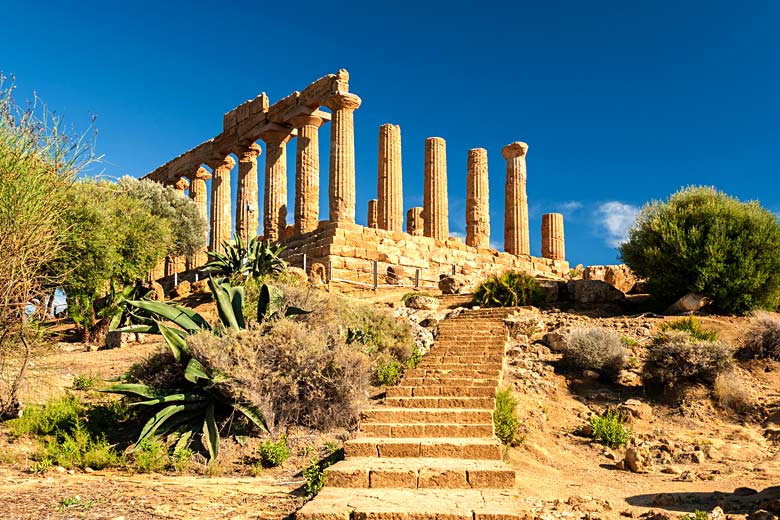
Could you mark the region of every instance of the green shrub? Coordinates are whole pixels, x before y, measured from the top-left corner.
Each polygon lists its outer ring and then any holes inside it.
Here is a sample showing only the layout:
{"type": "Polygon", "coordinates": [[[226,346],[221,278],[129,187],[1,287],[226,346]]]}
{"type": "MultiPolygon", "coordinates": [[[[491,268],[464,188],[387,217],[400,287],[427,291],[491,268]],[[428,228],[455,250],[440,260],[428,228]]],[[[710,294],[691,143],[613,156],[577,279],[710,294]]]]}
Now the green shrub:
{"type": "Polygon", "coordinates": [[[304,485],[304,488],[308,496],[313,497],[317,495],[325,484],[326,475],[325,470],[331,465],[326,462],[319,462],[315,456],[310,460],[310,464],[303,471],[303,475],[306,481],[304,485]]]}
{"type": "Polygon", "coordinates": [[[683,514],[679,516],[680,520],[708,520],[709,518],[708,513],[705,511],[696,509],[693,514],[683,514]]]}
{"type": "Polygon", "coordinates": [[[260,464],[265,468],[281,466],[291,455],[286,436],[281,436],[278,440],[274,441],[270,440],[261,442],[258,447],[258,455],[260,464]]]}
{"type": "Polygon", "coordinates": [[[139,473],[161,472],[165,470],[169,463],[169,459],[167,447],[157,438],[147,438],[136,447],[132,453],[133,463],[132,468],[139,473]]]}
{"type": "Polygon", "coordinates": [[[374,374],[374,381],[377,385],[386,386],[394,386],[401,380],[403,369],[401,364],[398,360],[390,358],[391,359],[381,360],[376,367],[374,374]]]}
{"type": "Polygon", "coordinates": [[[767,359],[780,360],[780,320],[777,316],[762,312],[758,312],[753,318],[746,332],[739,350],[736,356],[741,359],[767,359]]]}
{"type": "Polygon", "coordinates": [[[688,316],[675,321],[663,323],[660,328],[661,332],[671,331],[672,330],[686,332],[694,339],[704,341],[716,341],[718,338],[718,334],[715,330],[703,328],[698,320],[692,316],[688,316]]]}
{"type": "Polygon", "coordinates": [[[76,390],[88,390],[93,388],[102,381],[99,377],[93,375],[89,376],[83,375],[79,375],[74,378],[72,384],[72,388],[76,390]]]}
{"type": "Polygon", "coordinates": [[[649,292],[665,306],[690,292],[698,293],[711,298],[715,307],[727,313],[743,314],[757,308],[776,309],[780,300],[780,227],[775,215],[755,202],[744,203],[710,187],[688,187],[674,194],[665,202],[655,201],[646,205],[640,212],[626,242],[620,246],[621,257],[638,277],[646,279],[649,292]]]}
{"type": "Polygon", "coordinates": [[[493,275],[479,285],[474,292],[474,303],[483,307],[510,307],[530,305],[539,306],[543,304],[545,299],[544,291],[534,277],[518,271],[508,271],[500,275],[493,275]]]}
{"type": "Polygon", "coordinates": [[[27,407],[20,418],[7,421],[7,425],[10,431],[14,436],[19,437],[26,435],[37,435],[42,436],[51,435],[57,432],[68,432],[75,428],[85,410],[85,406],[75,397],[70,394],[41,406],[34,405],[27,407]]]}
{"type": "Polygon", "coordinates": [[[493,412],[494,432],[501,442],[508,446],[512,445],[518,440],[519,422],[516,409],[518,402],[516,398],[514,397],[510,388],[497,390],[496,397],[495,408],[493,412]]]}
{"type": "Polygon", "coordinates": [[[616,380],[621,370],[625,367],[627,360],[627,349],[619,334],[612,330],[599,327],[591,327],[587,328],[575,328],[570,333],[564,349],[562,361],[566,365],[578,369],[596,371],[604,377],[612,381],[616,380]]]}
{"type": "Polygon", "coordinates": [[[601,416],[592,416],[589,421],[592,429],[591,437],[595,441],[608,447],[613,449],[625,446],[633,433],[623,425],[619,412],[609,410],[601,416]]]}
{"type": "Polygon", "coordinates": [[[49,460],[53,464],[69,469],[78,468],[82,469],[89,468],[98,470],[117,465],[119,461],[119,457],[112,446],[108,444],[104,437],[91,434],[87,429],[83,422],[79,421],[73,428],[66,432],[60,431],[56,436],[46,437],[43,442],[43,449],[35,455],[41,461],[49,460]]]}
{"type": "Polygon", "coordinates": [[[691,337],[687,332],[675,331],[669,331],[659,336],[648,350],[648,354],[642,372],[642,379],[646,387],[653,389],[669,389],[694,383],[703,383],[711,386],[718,374],[722,372],[730,366],[733,353],[733,349],[725,343],[697,340],[691,337]]]}

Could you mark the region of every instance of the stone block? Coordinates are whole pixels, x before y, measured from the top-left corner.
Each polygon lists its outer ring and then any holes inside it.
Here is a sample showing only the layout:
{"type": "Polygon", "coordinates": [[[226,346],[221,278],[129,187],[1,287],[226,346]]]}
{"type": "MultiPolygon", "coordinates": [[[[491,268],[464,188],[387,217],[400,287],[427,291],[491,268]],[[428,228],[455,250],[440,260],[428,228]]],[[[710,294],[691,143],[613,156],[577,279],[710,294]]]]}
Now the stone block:
{"type": "Polygon", "coordinates": [[[406,488],[417,489],[417,471],[413,469],[398,469],[393,469],[371,470],[369,476],[369,488],[406,488]]]}

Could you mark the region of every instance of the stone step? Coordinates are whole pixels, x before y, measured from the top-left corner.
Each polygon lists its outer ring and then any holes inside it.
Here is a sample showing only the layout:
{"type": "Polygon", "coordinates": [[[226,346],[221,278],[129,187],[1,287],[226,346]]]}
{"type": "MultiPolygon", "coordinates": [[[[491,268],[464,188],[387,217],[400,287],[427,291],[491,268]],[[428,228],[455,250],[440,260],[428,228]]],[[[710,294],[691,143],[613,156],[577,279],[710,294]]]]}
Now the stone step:
{"type": "Polygon", "coordinates": [[[361,424],[360,432],[369,437],[411,438],[433,437],[488,438],[493,436],[492,418],[490,423],[457,424],[453,423],[418,423],[414,424],[404,423],[383,423],[373,422],[361,424]]]}
{"type": "Polygon", "coordinates": [[[326,469],[326,486],[353,488],[399,488],[415,489],[419,488],[488,489],[513,488],[515,484],[515,472],[502,461],[458,458],[398,458],[352,457],[326,469]]]}
{"type": "Polygon", "coordinates": [[[441,369],[434,367],[422,368],[409,369],[404,372],[404,377],[443,377],[441,376],[480,378],[492,378],[500,376],[500,370],[492,369],[483,370],[470,368],[462,369],[441,369]]]}
{"type": "Polygon", "coordinates": [[[441,489],[369,489],[325,487],[314,500],[307,503],[296,513],[295,520],[520,520],[529,517],[529,511],[521,511],[519,497],[513,490],[488,490],[466,489],[461,490],[441,489]]]}
{"type": "Polygon", "coordinates": [[[385,405],[398,408],[455,408],[484,409],[493,410],[495,405],[495,399],[491,397],[389,397],[385,399],[385,405]]]}
{"type": "Polygon", "coordinates": [[[423,358],[426,363],[434,363],[438,364],[443,363],[450,364],[454,363],[465,364],[497,364],[502,362],[503,358],[503,354],[502,352],[480,355],[454,355],[440,354],[436,352],[432,352],[423,358]]]}
{"type": "Polygon", "coordinates": [[[465,386],[435,385],[426,385],[422,386],[403,386],[387,387],[386,394],[387,397],[431,397],[435,396],[452,397],[495,397],[496,386],[465,386]]]}
{"type": "Polygon", "coordinates": [[[477,345],[455,344],[450,345],[438,344],[434,345],[429,352],[430,355],[445,355],[449,354],[458,355],[486,355],[503,354],[505,351],[505,342],[492,345],[477,345]]]}
{"type": "Polygon", "coordinates": [[[502,363],[427,363],[424,357],[423,360],[418,366],[418,368],[426,368],[451,369],[465,368],[480,369],[491,369],[502,370],[502,363]]]}
{"type": "Polygon", "coordinates": [[[496,438],[372,438],[364,437],[347,441],[344,448],[346,457],[405,457],[460,458],[494,460],[501,460],[503,456],[503,447],[496,438]]]}
{"type": "Polygon", "coordinates": [[[405,377],[400,384],[407,386],[424,386],[433,385],[437,386],[450,385],[489,386],[495,387],[500,379],[496,376],[492,377],[482,376],[478,379],[476,377],[462,376],[456,376],[442,375],[444,376],[414,377],[405,377]]]}
{"type": "Polygon", "coordinates": [[[492,422],[492,409],[469,409],[427,408],[407,408],[381,407],[364,410],[361,414],[362,424],[371,423],[425,424],[436,423],[451,423],[460,425],[479,424],[487,424],[492,422]]]}

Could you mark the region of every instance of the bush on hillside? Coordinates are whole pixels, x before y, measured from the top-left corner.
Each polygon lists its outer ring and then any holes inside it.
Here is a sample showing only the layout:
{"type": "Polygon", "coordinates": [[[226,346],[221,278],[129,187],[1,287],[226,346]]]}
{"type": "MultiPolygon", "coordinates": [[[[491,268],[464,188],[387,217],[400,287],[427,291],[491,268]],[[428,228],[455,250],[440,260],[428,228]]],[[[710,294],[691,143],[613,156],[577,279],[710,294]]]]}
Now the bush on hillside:
{"type": "Polygon", "coordinates": [[[518,440],[519,429],[520,425],[516,410],[518,403],[510,388],[504,388],[496,392],[495,408],[493,414],[493,419],[495,434],[503,444],[510,446],[514,445],[518,440]]]}
{"type": "Polygon", "coordinates": [[[680,331],[685,332],[695,339],[705,341],[716,341],[718,337],[718,333],[711,329],[706,329],[702,327],[700,322],[694,316],[689,316],[675,321],[663,323],[660,328],[660,332],[673,331],[680,331]]]}
{"type": "Polygon", "coordinates": [[[744,413],[749,411],[754,405],[754,400],[747,384],[735,370],[728,370],[719,374],[714,381],[713,393],[717,401],[723,408],[731,410],[738,413],[744,413]]]}
{"type": "Polygon", "coordinates": [[[713,342],[695,339],[690,334],[680,331],[670,331],[660,335],[649,349],[642,373],[642,379],[645,385],[651,389],[659,389],[666,390],[681,387],[695,383],[703,383],[710,387],[714,384],[716,377],[730,366],[734,350],[727,344],[720,342],[713,342]]]}
{"type": "Polygon", "coordinates": [[[591,327],[587,328],[576,328],[571,331],[563,351],[563,363],[570,367],[582,370],[589,370],[597,372],[606,379],[615,381],[627,363],[627,349],[619,334],[612,330],[600,327],[591,327]]]}
{"type": "Polygon", "coordinates": [[[500,275],[491,276],[477,287],[474,292],[474,303],[483,307],[510,307],[531,305],[538,306],[544,304],[544,291],[534,277],[526,273],[518,271],[508,271],[500,275]]]}
{"type": "Polygon", "coordinates": [[[744,314],[756,308],[775,309],[780,302],[780,227],[776,216],[755,202],[744,202],[708,187],[688,187],[674,194],[665,202],[655,201],[646,205],[641,211],[629,233],[628,241],[620,246],[621,258],[639,277],[646,279],[649,292],[664,305],[668,305],[691,291],[711,298],[715,307],[726,313],[744,314]]]}
{"type": "Polygon", "coordinates": [[[752,319],[743,339],[741,347],[737,353],[737,357],[741,359],[767,359],[780,360],[780,319],[776,316],[763,312],[758,312],[752,319]]]}

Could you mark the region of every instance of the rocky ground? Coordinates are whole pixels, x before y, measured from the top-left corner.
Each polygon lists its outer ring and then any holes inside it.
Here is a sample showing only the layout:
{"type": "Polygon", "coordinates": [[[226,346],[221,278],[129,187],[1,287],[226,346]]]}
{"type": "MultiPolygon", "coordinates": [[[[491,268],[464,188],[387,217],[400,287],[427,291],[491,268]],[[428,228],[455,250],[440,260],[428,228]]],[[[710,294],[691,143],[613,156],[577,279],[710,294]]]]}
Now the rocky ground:
{"type": "MultiPolygon", "coordinates": [[[[701,509],[712,516],[770,520],[780,515],[780,363],[763,361],[741,362],[737,368],[741,380],[754,398],[754,407],[743,415],[723,409],[705,388],[693,388],[674,402],[658,402],[643,394],[638,373],[649,341],[664,318],[647,315],[632,317],[597,317],[595,313],[572,313],[523,309],[511,320],[512,336],[504,381],[516,390],[523,430],[523,443],[508,450],[506,459],[517,472],[521,506],[538,518],[675,518],[701,509]],[[612,328],[631,340],[632,366],[621,374],[619,385],[603,383],[594,373],[570,373],[560,367],[559,341],[569,327],[593,325],[612,328]],[[622,408],[632,419],[633,439],[627,448],[610,450],[580,435],[592,414],[601,414],[607,407],[622,408]]],[[[270,471],[255,477],[232,470],[220,476],[194,475],[141,475],[119,472],[29,474],[21,445],[9,446],[7,435],[2,442],[0,470],[0,496],[5,508],[4,518],[250,518],[283,519],[301,506],[301,457],[278,471],[270,471]]],[[[87,352],[77,344],[60,344],[56,352],[35,362],[27,399],[36,402],[63,391],[77,375],[114,376],[157,347],[153,345],[135,345],[113,350],[87,352]]],[[[367,295],[383,305],[394,305],[397,317],[410,320],[421,344],[428,344],[436,337],[436,325],[452,310],[410,310],[397,306],[401,294],[367,295]]],[[[722,339],[737,344],[748,318],[702,317],[703,324],[718,331],[722,339]]]]}

